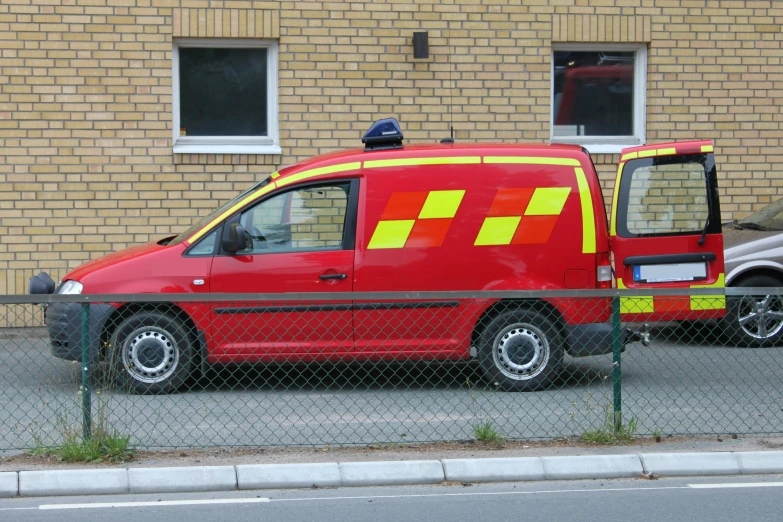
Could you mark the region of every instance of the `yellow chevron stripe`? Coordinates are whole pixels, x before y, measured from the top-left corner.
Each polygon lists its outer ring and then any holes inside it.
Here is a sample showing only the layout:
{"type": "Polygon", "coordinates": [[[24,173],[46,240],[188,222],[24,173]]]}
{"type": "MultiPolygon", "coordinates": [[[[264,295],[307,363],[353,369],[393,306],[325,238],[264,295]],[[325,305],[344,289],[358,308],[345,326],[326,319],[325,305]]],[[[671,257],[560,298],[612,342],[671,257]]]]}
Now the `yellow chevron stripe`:
{"type": "Polygon", "coordinates": [[[547,165],[555,165],[579,167],[581,164],[577,159],[569,158],[528,157],[508,156],[485,156],[483,159],[484,163],[489,164],[524,164],[547,165]]]}
{"type": "Polygon", "coordinates": [[[481,163],[481,158],[477,156],[460,156],[456,157],[442,157],[420,158],[408,158],[364,161],[363,168],[377,168],[401,166],[434,165],[447,164],[477,164],[481,163]]]}
{"type": "Polygon", "coordinates": [[[579,192],[581,206],[583,234],[582,237],[582,248],[584,254],[596,253],[596,235],[594,211],[589,187],[585,173],[582,168],[576,168],[575,170],[579,192]]]}

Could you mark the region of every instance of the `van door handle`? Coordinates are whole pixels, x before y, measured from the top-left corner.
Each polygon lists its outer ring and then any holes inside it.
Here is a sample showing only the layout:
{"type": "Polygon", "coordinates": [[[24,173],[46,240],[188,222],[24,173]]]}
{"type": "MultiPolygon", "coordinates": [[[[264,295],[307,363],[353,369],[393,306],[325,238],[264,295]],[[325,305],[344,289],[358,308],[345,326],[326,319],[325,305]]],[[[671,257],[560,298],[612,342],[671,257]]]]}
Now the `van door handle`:
{"type": "Polygon", "coordinates": [[[347,274],[323,274],[318,277],[322,280],[343,280],[347,278],[347,274]]]}

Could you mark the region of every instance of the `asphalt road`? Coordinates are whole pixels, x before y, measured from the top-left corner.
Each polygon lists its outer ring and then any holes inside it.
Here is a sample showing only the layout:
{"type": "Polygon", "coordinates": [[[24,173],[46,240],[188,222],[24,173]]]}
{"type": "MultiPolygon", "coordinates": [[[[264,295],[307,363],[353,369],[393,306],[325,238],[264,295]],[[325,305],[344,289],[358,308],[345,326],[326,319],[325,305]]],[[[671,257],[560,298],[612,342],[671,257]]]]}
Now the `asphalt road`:
{"type": "Polygon", "coordinates": [[[314,520],[325,522],[350,520],[451,522],[457,520],[592,522],[647,520],[714,522],[749,520],[756,522],[779,521],[783,476],[725,477],[718,479],[684,479],[551,482],[437,486],[359,488],[313,490],[277,490],[199,494],[138,495],[32,498],[0,500],[0,518],[7,521],[42,521],[70,519],[85,521],[167,520],[172,522],[206,520],[256,521],[261,520],[290,521],[314,520]]]}
{"type": "MultiPolygon", "coordinates": [[[[482,381],[474,364],[373,365],[369,366],[329,365],[304,367],[226,368],[211,370],[205,378],[192,383],[189,391],[166,396],[136,396],[105,390],[93,396],[94,418],[122,434],[132,434],[132,444],[143,447],[173,447],[356,444],[473,439],[475,425],[487,422],[504,437],[528,439],[578,435],[602,425],[612,401],[611,355],[567,360],[563,380],[550,390],[530,393],[501,393],[482,381]]],[[[710,336],[674,328],[659,330],[652,346],[630,345],[622,358],[623,419],[638,423],[638,434],[782,433],[783,429],[783,348],[749,349],[722,345],[710,336]]],[[[51,356],[45,338],[0,338],[0,449],[24,448],[56,442],[68,431],[81,429],[79,367],[51,356]]]]}

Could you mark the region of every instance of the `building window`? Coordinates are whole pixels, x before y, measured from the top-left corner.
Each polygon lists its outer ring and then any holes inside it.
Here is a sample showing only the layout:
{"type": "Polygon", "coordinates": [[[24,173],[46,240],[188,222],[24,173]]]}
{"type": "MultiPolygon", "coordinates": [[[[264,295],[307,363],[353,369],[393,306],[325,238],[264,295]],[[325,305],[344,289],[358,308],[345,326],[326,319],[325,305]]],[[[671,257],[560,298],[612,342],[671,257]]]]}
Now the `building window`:
{"type": "Polygon", "coordinates": [[[173,50],[173,140],[175,153],[256,154],[280,154],[277,103],[277,42],[266,40],[176,39],[173,50]]]}
{"type": "Polygon", "coordinates": [[[580,144],[595,153],[616,153],[625,147],[645,144],[646,90],[646,47],[642,45],[597,45],[581,44],[554,47],[552,59],[552,111],[551,142],[580,144]]]}

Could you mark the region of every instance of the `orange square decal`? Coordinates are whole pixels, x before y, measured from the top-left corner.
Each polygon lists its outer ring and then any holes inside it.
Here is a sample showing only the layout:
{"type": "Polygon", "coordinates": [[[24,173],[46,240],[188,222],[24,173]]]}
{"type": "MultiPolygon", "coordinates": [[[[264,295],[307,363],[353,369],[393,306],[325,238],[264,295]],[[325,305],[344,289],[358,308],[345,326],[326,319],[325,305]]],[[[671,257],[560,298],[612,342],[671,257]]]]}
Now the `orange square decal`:
{"type": "Polygon", "coordinates": [[[504,217],[519,216],[523,215],[533,195],[534,188],[516,188],[514,189],[499,189],[488,212],[487,217],[504,217]]]}
{"type": "Polygon", "coordinates": [[[396,220],[416,220],[429,193],[425,191],[423,192],[396,192],[392,194],[381,217],[381,221],[396,220]]]}
{"type": "Polygon", "coordinates": [[[412,247],[440,247],[445,237],[453,219],[425,219],[416,221],[410,234],[405,244],[405,248],[412,247]]]}
{"type": "Polygon", "coordinates": [[[559,216],[555,215],[551,216],[523,216],[521,221],[513,238],[510,244],[543,244],[548,242],[559,216]]]}

